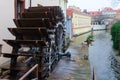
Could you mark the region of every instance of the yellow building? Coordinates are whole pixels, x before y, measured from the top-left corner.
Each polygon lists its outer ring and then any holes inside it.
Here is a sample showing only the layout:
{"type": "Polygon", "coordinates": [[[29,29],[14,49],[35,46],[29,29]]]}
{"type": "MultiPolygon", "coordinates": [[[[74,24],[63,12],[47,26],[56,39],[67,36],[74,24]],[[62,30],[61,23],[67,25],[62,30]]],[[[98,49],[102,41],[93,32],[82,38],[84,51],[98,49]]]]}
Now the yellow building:
{"type": "Polygon", "coordinates": [[[81,12],[81,11],[78,7],[72,6],[70,6],[67,11],[67,15],[71,16],[70,15],[72,16],[72,35],[81,34],[91,31],[91,16],[90,16],[86,14],[81,12]]]}

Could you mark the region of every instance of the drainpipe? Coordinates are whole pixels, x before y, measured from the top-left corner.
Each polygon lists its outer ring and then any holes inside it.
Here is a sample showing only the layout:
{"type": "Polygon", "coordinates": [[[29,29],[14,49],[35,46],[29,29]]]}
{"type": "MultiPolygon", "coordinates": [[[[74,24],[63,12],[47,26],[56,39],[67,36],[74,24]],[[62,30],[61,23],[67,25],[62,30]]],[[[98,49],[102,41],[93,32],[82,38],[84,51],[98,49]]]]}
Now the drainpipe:
{"type": "Polygon", "coordinates": [[[32,4],[32,0],[30,0],[29,5],[31,8],[32,4]]]}
{"type": "Polygon", "coordinates": [[[1,54],[2,52],[2,44],[0,44],[0,57],[3,55],[1,54]]]}
{"type": "Polygon", "coordinates": [[[60,0],[59,1],[59,7],[60,5],[60,0]]]}
{"type": "Polygon", "coordinates": [[[24,12],[25,6],[25,0],[14,0],[14,15],[15,19],[21,18],[21,14],[24,12]]]}

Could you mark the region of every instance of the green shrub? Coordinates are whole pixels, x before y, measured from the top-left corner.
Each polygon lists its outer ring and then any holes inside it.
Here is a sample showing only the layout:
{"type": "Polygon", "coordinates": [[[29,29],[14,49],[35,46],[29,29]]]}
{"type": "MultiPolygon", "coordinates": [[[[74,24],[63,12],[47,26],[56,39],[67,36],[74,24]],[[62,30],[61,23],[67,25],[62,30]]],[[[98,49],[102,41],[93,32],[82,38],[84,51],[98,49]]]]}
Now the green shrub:
{"type": "MultiPolygon", "coordinates": [[[[111,29],[111,33],[113,42],[113,48],[120,51],[119,48],[120,50],[120,22],[116,22],[116,23],[112,25],[111,29]]],[[[119,53],[120,53],[120,52],[119,51],[119,53]]]]}

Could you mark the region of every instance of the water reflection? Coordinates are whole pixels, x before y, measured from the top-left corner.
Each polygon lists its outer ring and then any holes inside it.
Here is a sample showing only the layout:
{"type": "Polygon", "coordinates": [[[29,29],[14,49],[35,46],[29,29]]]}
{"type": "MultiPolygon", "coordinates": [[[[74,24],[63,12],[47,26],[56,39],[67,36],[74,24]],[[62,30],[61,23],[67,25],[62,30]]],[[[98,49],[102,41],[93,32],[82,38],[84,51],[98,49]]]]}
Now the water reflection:
{"type": "Polygon", "coordinates": [[[118,80],[120,80],[120,62],[114,54],[112,54],[111,58],[110,56],[111,64],[111,68],[113,69],[115,76],[118,80]]]}
{"type": "Polygon", "coordinates": [[[96,66],[97,80],[118,80],[115,76],[114,70],[111,66],[111,62],[114,60],[110,58],[114,55],[110,54],[113,53],[111,38],[110,34],[108,33],[110,32],[102,31],[94,31],[93,36],[94,34],[94,39],[93,46],[90,46],[89,49],[89,59],[90,57],[91,68],[93,68],[93,66],[96,66]]]}

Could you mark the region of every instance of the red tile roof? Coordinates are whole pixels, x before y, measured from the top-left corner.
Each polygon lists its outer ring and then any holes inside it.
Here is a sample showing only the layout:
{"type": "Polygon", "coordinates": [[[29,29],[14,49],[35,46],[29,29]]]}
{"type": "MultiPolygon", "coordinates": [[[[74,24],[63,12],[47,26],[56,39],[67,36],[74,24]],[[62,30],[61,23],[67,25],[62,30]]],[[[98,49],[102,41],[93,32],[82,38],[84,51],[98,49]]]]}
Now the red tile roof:
{"type": "Polygon", "coordinates": [[[96,15],[101,14],[101,11],[89,11],[88,14],[92,15],[96,15]]]}
{"type": "Polygon", "coordinates": [[[67,14],[68,16],[72,16],[72,11],[69,7],[67,10],[67,14]]]}
{"type": "Polygon", "coordinates": [[[116,9],[118,10],[114,10],[115,12],[120,13],[120,9],[116,9]]]}
{"type": "Polygon", "coordinates": [[[106,7],[101,11],[112,11],[114,10],[110,7],[106,7]]]}

